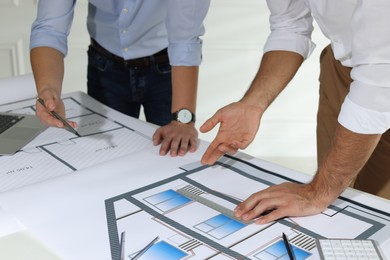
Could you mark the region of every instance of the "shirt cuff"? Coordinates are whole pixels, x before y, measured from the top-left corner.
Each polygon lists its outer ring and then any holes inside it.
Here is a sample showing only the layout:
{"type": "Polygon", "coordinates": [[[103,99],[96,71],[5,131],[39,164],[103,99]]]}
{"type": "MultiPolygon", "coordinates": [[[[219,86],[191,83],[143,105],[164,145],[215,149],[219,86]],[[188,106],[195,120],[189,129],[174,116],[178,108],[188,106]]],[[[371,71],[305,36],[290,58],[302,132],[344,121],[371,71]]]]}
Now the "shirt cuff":
{"type": "Polygon", "coordinates": [[[272,32],[268,38],[263,50],[265,52],[278,50],[295,52],[301,55],[305,60],[309,57],[315,48],[316,45],[308,38],[302,35],[297,34],[293,33],[277,32],[272,32]]]}
{"type": "Polygon", "coordinates": [[[61,34],[55,35],[50,35],[50,36],[43,32],[41,33],[36,32],[32,32],[30,39],[30,50],[36,47],[50,47],[55,49],[61,52],[65,56],[66,56],[68,51],[67,44],[67,38],[62,36],[61,34]]]}
{"type": "Polygon", "coordinates": [[[347,95],[342,105],[340,113],[338,117],[338,122],[343,126],[353,132],[360,134],[381,134],[387,131],[390,127],[390,112],[380,112],[368,109],[358,105],[350,100],[347,95]]]}
{"type": "Polygon", "coordinates": [[[174,44],[170,43],[168,49],[168,53],[171,67],[172,66],[198,66],[201,64],[202,58],[202,44],[200,43],[188,44],[174,44]]]}

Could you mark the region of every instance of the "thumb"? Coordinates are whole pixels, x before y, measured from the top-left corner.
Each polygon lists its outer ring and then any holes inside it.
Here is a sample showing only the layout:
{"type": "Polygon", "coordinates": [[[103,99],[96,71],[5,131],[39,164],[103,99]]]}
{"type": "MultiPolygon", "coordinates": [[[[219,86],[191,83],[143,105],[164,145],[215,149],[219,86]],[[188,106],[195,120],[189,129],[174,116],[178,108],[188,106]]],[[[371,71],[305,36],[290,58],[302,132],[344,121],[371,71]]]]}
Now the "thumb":
{"type": "Polygon", "coordinates": [[[220,121],[219,121],[217,113],[216,113],[203,124],[200,128],[200,132],[205,133],[213,129],[220,121]]]}

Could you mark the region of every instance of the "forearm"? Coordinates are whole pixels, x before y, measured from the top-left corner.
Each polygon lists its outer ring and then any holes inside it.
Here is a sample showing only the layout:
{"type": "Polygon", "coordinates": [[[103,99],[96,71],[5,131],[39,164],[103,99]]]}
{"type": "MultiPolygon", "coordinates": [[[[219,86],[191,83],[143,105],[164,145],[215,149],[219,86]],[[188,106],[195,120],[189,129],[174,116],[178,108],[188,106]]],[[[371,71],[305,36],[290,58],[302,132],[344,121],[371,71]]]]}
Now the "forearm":
{"type": "Polygon", "coordinates": [[[52,48],[48,47],[38,47],[31,50],[30,57],[32,69],[34,76],[38,94],[48,89],[53,89],[60,98],[62,84],[64,73],[64,57],[62,53],[52,48]]]}
{"type": "Polygon", "coordinates": [[[194,113],[196,112],[197,85],[198,83],[198,74],[199,68],[196,66],[174,66],[172,69],[172,113],[182,108],[186,108],[190,110],[194,113]]]}
{"type": "MultiPolygon", "coordinates": [[[[38,96],[43,99],[44,105],[42,105],[37,102],[36,110],[36,114],[40,119],[44,123],[51,126],[64,127],[64,124],[47,111],[56,111],[60,116],[65,117],[65,108],[61,98],[61,91],[64,72],[64,58],[63,54],[55,49],[48,47],[38,47],[32,49],[30,53],[31,63],[37,90],[38,96]]],[[[73,128],[77,127],[76,123],[72,121],[67,121],[73,128]]]]}
{"type": "MultiPolygon", "coordinates": [[[[188,152],[195,152],[198,146],[198,134],[194,124],[191,122],[187,124],[172,120],[170,124],[158,128],[153,136],[153,141],[154,145],[161,144],[159,155],[166,155],[170,151],[170,156],[183,156],[188,152]]],[[[171,109],[172,113],[184,108],[188,109],[195,114],[196,110],[197,86],[198,78],[198,66],[173,66],[172,71],[172,105],[171,109]]]]}
{"type": "Polygon", "coordinates": [[[285,51],[271,51],[264,54],[257,74],[248,90],[241,101],[250,105],[257,106],[263,111],[271,104],[274,99],[278,96],[291,80],[293,78],[303,61],[303,57],[297,53],[285,51]]]}
{"type": "Polygon", "coordinates": [[[380,134],[372,134],[368,135],[364,134],[357,134],[339,125],[336,130],[332,145],[321,166],[320,164],[317,174],[309,185],[320,202],[320,203],[329,204],[339,196],[348,186],[352,182],[369,158],[378,143],[381,136],[380,134]]]}

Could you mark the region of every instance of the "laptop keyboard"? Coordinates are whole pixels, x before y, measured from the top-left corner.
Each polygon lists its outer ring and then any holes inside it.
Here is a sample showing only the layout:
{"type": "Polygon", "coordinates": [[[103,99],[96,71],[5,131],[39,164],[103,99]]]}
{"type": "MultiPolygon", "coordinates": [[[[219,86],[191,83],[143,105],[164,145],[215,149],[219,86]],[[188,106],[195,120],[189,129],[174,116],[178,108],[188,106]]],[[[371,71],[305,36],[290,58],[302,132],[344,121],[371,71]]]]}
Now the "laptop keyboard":
{"type": "Polygon", "coordinates": [[[14,125],[22,119],[24,118],[23,116],[7,115],[0,114],[0,134],[2,133],[14,125]]]}

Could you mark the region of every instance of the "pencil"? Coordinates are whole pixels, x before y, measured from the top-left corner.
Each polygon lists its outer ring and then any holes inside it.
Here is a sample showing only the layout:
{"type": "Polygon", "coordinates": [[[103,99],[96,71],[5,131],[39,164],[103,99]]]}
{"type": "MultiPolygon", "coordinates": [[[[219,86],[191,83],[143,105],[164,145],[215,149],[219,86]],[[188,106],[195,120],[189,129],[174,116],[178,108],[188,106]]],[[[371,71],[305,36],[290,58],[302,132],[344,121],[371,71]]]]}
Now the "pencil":
{"type": "Polygon", "coordinates": [[[159,236],[158,236],[155,238],[149,243],[140,251],[131,259],[134,260],[135,260],[139,258],[151,247],[156,243],[159,238],[159,236]]]}
{"type": "Polygon", "coordinates": [[[120,240],[121,253],[120,260],[125,260],[125,232],[124,230],[121,234],[121,242],[120,240]]]}
{"type": "Polygon", "coordinates": [[[290,244],[286,235],[284,234],[286,233],[282,233],[283,240],[286,248],[287,250],[288,255],[290,260],[295,260],[295,257],[290,245],[290,244]]]}
{"type": "Polygon", "coordinates": [[[57,119],[61,121],[63,123],[67,130],[68,130],[74,134],[80,137],[80,134],[64,119],[58,114],[54,111],[49,111],[44,103],[44,100],[38,97],[36,98],[39,103],[46,108],[47,111],[57,119]]]}

